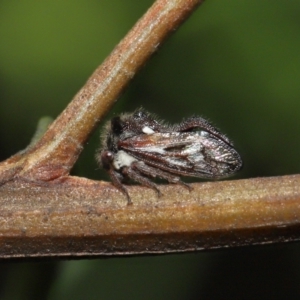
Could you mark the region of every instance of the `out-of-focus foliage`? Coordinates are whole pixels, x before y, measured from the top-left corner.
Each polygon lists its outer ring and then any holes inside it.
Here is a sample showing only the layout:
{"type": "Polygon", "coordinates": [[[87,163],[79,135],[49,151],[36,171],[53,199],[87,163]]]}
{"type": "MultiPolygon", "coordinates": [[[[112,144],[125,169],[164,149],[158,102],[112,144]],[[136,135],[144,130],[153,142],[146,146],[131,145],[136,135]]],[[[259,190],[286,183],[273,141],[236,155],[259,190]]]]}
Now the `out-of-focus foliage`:
{"type": "MultiPolygon", "coordinates": [[[[142,106],[170,122],[176,122],[194,113],[206,117],[232,139],[241,153],[245,163],[244,169],[237,177],[269,176],[299,173],[300,83],[300,1],[216,0],[207,0],[147,64],[135,79],[122,97],[112,113],[131,110],[142,106]]],[[[154,2],[147,0],[74,1],[49,2],[0,0],[0,158],[3,159],[26,147],[41,116],[48,115],[55,117],[61,112],[89,76],[143,13],[154,2]]],[[[62,263],[56,268],[54,264],[35,264],[7,265],[0,270],[3,277],[0,294],[1,299],[45,299],[50,292],[50,299],[197,299],[220,299],[237,297],[245,299],[287,296],[300,297],[299,246],[293,245],[269,248],[240,249],[215,253],[204,253],[156,257],[67,262],[62,263]]],[[[99,129],[91,139],[74,170],[77,175],[100,179],[103,175],[94,162],[94,152],[99,143],[99,129]]]]}

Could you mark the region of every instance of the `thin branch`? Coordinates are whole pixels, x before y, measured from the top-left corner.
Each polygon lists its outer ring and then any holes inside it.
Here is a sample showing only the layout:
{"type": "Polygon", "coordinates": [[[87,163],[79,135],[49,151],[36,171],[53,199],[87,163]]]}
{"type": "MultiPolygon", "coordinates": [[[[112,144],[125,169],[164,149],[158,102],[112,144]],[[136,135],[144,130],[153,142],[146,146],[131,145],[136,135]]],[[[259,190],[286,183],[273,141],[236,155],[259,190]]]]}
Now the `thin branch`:
{"type": "Polygon", "coordinates": [[[1,240],[0,255],[1,259],[32,257],[63,257],[117,255],[180,252],[248,245],[295,241],[299,241],[300,217],[300,175],[193,184],[194,190],[190,193],[175,185],[161,186],[163,195],[160,199],[151,189],[135,186],[128,188],[134,204],[128,207],[125,197],[109,183],[93,181],[70,176],[67,181],[52,188],[32,187],[30,183],[19,184],[9,183],[0,192],[0,232],[1,240]]]}
{"type": "Polygon", "coordinates": [[[140,68],[166,39],[191,13],[204,0],[157,0],[147,12],[113,51],[109,57],[96,70],[60,116],[55,120],[41,140],[25,155],[19,156],[0,164],[0,180],[9,180],[13,177],[25,178],[29,180],[35,180],[48,181],[68,175],[82,150],[85,142],[97,124],[109,110],[129,82],[140,68]]]}

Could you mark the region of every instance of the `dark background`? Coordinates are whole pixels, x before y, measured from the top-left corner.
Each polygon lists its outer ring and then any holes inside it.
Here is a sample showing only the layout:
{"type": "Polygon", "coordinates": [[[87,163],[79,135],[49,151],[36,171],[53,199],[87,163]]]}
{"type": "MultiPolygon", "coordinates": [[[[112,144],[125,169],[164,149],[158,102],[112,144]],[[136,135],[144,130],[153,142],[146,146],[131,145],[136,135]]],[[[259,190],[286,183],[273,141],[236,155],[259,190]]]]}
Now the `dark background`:
{"type": "MultiPolygon", "coordinates": [[[[281,175],[299,173],[300,79],[300,1],[248,0],[207,0],[147,64],[133,81],[109,116],[142,106],[171,123],[194,114],[206,117],[232,139],[244,160],[244,169],[235,178],[281,175]]],[[[39,118],[46,115],[56,117],[66,106],[94,70],[153,2],[148,0],[66,1],[28,1],[0,0],[0,160],[4,159],[27,146],[32,136],[39,118]]],[[[177,255],[134,257],[40,263],[0,263],[0,299],[199,299],[300,299],[300,248],[298,244],[289,244],[177,255]]],[[[98,169],[94,159],[94,153],[99,144],[99,129],[97,129],[85,149],[74,169],[75,174],[95,179],[107,179],[106,175],[98,169]]]]}

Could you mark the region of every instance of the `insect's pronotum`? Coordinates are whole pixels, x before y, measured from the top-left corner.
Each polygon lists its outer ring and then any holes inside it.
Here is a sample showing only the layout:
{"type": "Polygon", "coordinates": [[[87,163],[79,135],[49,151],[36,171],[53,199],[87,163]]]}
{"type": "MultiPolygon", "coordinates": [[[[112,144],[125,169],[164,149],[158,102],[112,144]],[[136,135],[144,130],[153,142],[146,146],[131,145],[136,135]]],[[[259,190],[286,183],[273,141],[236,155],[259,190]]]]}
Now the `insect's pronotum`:
{"type": "Polygon", "coordinates": [[[129,204],[131,200],[127,190],[122,182],[126,179],[131,179],[153,189],[160,195],[159,187],[148,177],[158,177],[166,180],[171,183],[176,183],[191,188],[180,180],[180,176],[190,176],[209,179],[218,179],[231,175],[239,170],[242,166],[242,160],[230,140],[207,121],[200,117],[191,117],[175,125],[167,125],[157,119],[143,109],[139,109],[130,114],[123,114],[112,119],[106,126],[102,139],[102,147],[95,156],[99,164],[108,171],[114,185],[125,194],[129,204]]]}

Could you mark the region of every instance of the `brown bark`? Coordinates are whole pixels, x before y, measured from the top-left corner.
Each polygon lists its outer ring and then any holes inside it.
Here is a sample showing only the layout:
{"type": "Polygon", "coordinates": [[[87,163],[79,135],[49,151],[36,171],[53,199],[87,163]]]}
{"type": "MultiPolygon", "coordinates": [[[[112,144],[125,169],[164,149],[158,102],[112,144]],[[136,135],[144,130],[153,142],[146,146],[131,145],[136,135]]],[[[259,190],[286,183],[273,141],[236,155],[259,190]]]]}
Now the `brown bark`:
{"type": "Polygon", "coordinates": [[[128,205],[125,197],[109,183],[93,181],[71,176],[64,183],[54,184],[47,187],[34,186],[30,183],[8,183],[0,191],[0,233],[1,239],[0,258],[49,257],[68,257],[135,254],[181,252],[259,244],[295,241],[299,240],[300,218],[300,175],[230,181],[198,183],[192,185],[194,190],[189,192],[176,185],[161,186],[163,196],[158,198],[156,193],[150,189],[139,186],[130,186],[129,191],[134,205],[128,205]]]}

